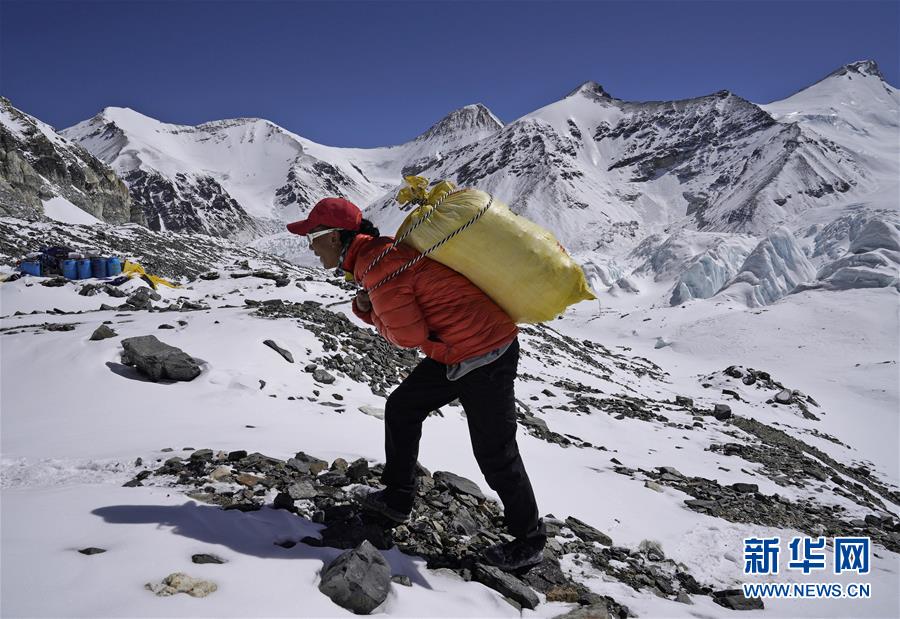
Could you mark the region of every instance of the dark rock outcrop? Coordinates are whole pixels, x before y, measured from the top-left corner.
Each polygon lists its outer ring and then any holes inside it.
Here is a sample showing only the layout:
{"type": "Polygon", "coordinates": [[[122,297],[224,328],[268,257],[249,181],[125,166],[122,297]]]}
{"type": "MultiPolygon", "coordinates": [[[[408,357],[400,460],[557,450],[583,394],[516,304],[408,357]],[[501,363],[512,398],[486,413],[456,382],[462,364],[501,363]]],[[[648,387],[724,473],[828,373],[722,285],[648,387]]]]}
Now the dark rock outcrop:
{"type": "Polygon", "coordinates": [[[121,359],[124,364],[134,366],[153,381],[164,379],[179,381],[189,381],[194,379],[202,372],[196,361],[182,350],[159,341],[155,336],[147,335],[138,337],[128,338],[122,341],[124,352],[121,359]]]}

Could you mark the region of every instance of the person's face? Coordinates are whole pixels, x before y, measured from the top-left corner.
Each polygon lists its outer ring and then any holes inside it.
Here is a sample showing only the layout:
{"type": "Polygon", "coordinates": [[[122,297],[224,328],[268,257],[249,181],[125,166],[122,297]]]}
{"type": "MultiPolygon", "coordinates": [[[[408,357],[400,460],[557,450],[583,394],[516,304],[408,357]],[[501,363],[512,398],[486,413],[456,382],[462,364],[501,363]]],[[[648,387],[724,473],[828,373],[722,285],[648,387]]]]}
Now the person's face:
{"type": "MultiPolygon", "coordinates": [[[[315,238],[310,243],[310,247],[321,262],[323,266],[328,269],[336,268],[338,266],[341,250],[340,233],[337,229],[315,238]]],[[[327,226],[318,226],[311,231],[312,233],[327,229],[327,226]]]]}

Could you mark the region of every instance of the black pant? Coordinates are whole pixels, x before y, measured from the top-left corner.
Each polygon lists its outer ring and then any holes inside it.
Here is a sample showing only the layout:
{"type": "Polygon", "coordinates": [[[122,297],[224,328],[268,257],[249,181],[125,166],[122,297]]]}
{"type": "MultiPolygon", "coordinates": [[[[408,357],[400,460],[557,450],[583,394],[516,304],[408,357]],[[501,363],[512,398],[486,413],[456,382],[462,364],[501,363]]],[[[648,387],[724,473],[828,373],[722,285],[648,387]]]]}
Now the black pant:
{"type": "Polygon", "coordinates": [[[487,365],[474,369],[454,382],[446,378],[447,366],[430,358],[424,359],[387,399],[385,415],[385,438],[386,462],[382,479],[397,503],[396,507],[405,511],[411,507],[415,482],[415,471],[423,422],[431,411],[458,398],[465,409],[474,455],[489,486],[497,492],[503,503],[507,530],[517,538],[544,536],[543,529],[531,484],[519,452],[515,437],[517,428],[514,389],[519,353],[519,344],[517,338],[502,356],[487,365]]]}

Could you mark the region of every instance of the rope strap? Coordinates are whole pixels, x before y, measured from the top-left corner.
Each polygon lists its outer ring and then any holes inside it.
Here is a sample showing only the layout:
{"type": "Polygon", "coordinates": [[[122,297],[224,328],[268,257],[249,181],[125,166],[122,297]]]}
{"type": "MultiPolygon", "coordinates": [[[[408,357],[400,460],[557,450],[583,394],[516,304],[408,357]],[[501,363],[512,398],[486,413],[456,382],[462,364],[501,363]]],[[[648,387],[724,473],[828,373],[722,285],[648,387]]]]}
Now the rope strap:
{"type": "MultiPolygon", "coordinates": [[[[382,285],[393,279],[426,257],[479,220],[492,204],[493,200],[492,194],[486,203],[469,221],[449,235],[420,254],[391,274],[384,278],[371,288],[363,291],[369,294],[382,285]]],[[[388,252],[386,251],[376,260],[380,260],[388,252]]],[[[408,233],[403,236],[405,239],[408,233]]],[[[388,249],[392,249],[396,244],[388,249]]]]}
{"type": "Polygon", "coordinates": [[[362,282],[369,271],[384,258],[387,254],[404,240],[418,227],[429,219],[446,198],[450,196],[465,190],[466,189],[458,189],[444,195],[434,204],[432,209],[423,217],[412,226],[399,238],[395,239],[393,243],[379,254],[369,265],[358,280],[362,282]]]}

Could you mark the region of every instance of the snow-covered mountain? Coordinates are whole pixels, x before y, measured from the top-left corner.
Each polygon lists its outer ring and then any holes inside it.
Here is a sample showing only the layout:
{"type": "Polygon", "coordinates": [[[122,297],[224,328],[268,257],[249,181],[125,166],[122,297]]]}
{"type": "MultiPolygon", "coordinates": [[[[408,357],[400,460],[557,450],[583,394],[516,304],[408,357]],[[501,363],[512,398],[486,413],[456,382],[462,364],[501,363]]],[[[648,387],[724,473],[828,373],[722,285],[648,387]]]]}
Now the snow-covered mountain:
{"type": "MultiPolygon", "coordinates": [[[[885,163],[874,165],[859,141],[849,142],[792,116],[773,117],[764,108],[726,91],[685,101],[627,102],[613,98],[598,84],[589,81],[562,99],[506,125],[499,133],[461,150],[421,172],[433,178],[450,178],[463,185],[476,185],[501,197],[519,212],[553,230],[569,248],[613,251],[632,245],[649,234],[677,227],[706,231],[751,233],[761,236],[811,209],[854,200],[878,189],[885,163]]],[[[855,105],[864,112],[856,124],[874,135],[896,134],[899,94],[876,71],[856,74],[869,81],[861,89],[855,105]]],[[[843,96],[842,76],[856,71],[854,63],[814,86],[817,101],[843,96]]],[[[373,206],[388,212],[394,207],[387,201],[373,206]]],[[[884,158],[887,153],[879,151],[875,158],[884,158]]],[[[393,225],[397,216],[385,218],[393,225]]]]}
{"type": "Polygon", "coordinates": [[[398,146],[372,149],[335,148],[317,144],[265,120],[248,118],[211,122],[194,127],[162,123],[127,108],[107,108],[94,117],[62,132],[110,164],[129,186],[136,201],[144,207],[151,228],[205,233],[230,237],[254,238],[283,231],[283,223],[301,218],[322,196],[342,195],[363,206],[399,181],[402,172],[418,169],[442,157],[444,153],[489,136],[502,125],[483,105],[472,105],[453,112],[415,140],[398,146]]]}
{"type": "Polygon", "coordinates": [[[728,210],[747,183],[742,181],[724,191],[700,211],[684,212],[696,219],[675,221],[663,232],[645,237],[631,251],[596,253],[584,258],[599,288],[606,289],[626,307],[635,304],[681,304],[690,299],[721,296],[752,306],[771,303],[787,294],[813,288],[838,289],[887,286],[897,289],[900,257],[893,249],[900,224],[900,92],[885,82],[872,61],[849,64],[786,100],[761,106],[753,115],[773,138],[749,154],[739,176],[751,184],[765,176],[767,180],[743,207],[728,210]],[[780,150],[782,154],[764,164],[765,157],[780,150]],[[722,233],[735,227],[751,234],[722,233]],[[716,213],[715,223],[699,221],[716,213]],[[783,140],[786,131],[797,138],[783,140]]]}
{"type": "Polygon", "coordinates": [[[674,304],[713,296],[731,287],[764,287],[732,294],[730,298],[769,303],[797,288],[896,285],[896,255],[887,247],[857,255],[849,250],[857,235],[869,224],[896,231],[900,169],[900,91],[885,82],[873,61],[850,63],[785,100],[760,106],[727,91],[682,101],[628,102],[615,98],[594,82],[586,82],[561,99],[505,125],[480,103],[456,110],[411,142],[380,148],[338,148],[315,143],[262,119],[237,119],[187,126],[165,124],[125,108],[108,108],[96,116],[61,132],[107,163],[124,179],[152,229],[197,232],[235,238],[301,263],[308,258],[303,240],[285,233],[283,223],[300,218],[323,195],[344,195],[360,205],[385,234],[393,232],[408,212],[393,201],[402,175],[414,173],[489,190],[520,213],[550,229],[581,261],[598,290],[629,296],[629,303],[674,304]],[[756,262],[758,255],[780,256],[781,264],[768,260],[756,262]],[[799,253],[810,263],[799,265],[792,257],[799,253]]]}
{"type": "Polygon", "coordinates": [[[72,204],[94,218],[111,223],[145,222],[141,209],[132,203],[127,187],[109,167],[75,143],[58,134],[52,127],[14,107],[8,99],[0,96],[0,214],[28,219],[45,218],[47,205],[72,204]]]}

